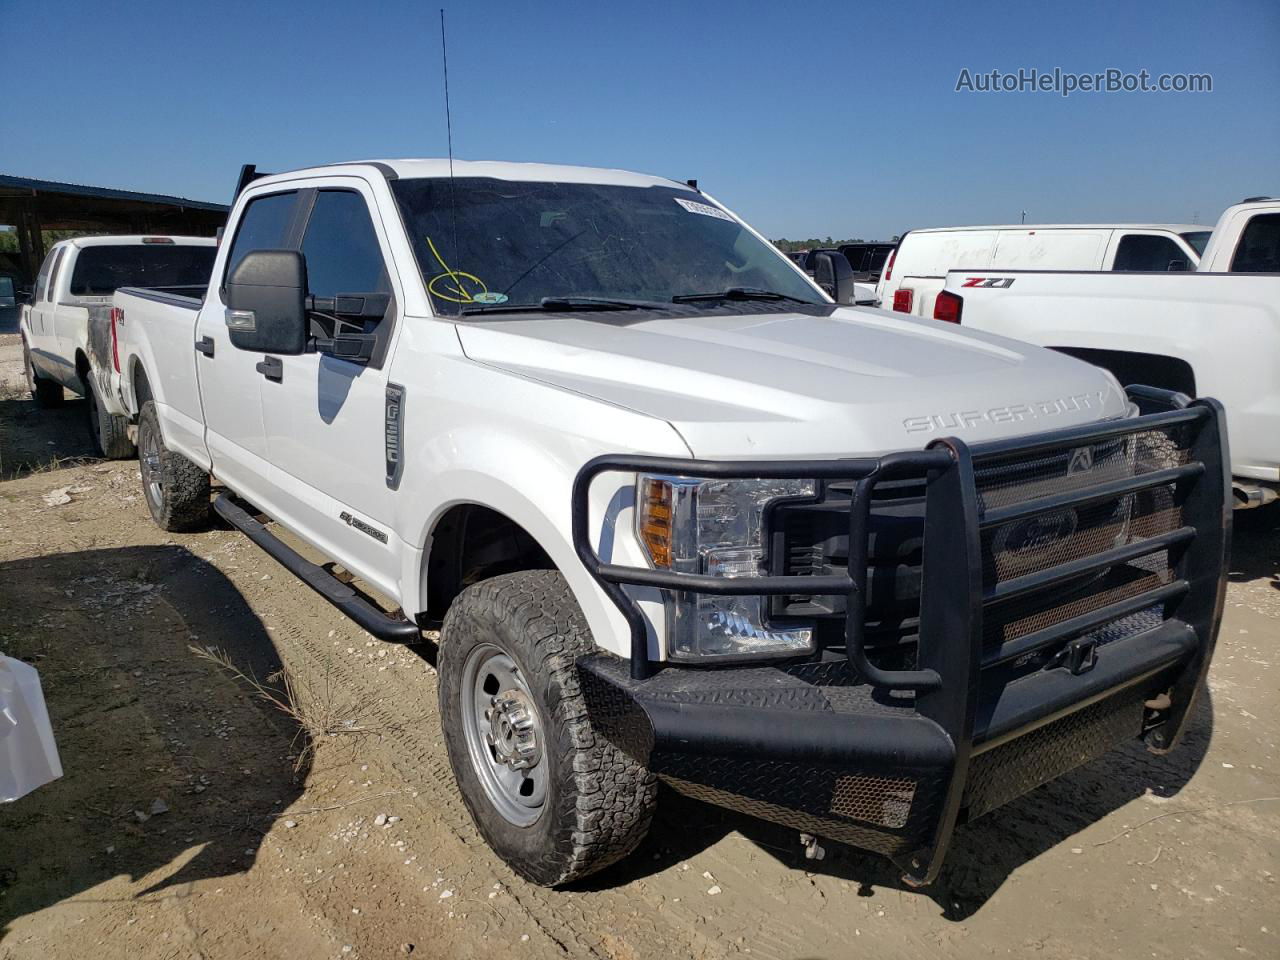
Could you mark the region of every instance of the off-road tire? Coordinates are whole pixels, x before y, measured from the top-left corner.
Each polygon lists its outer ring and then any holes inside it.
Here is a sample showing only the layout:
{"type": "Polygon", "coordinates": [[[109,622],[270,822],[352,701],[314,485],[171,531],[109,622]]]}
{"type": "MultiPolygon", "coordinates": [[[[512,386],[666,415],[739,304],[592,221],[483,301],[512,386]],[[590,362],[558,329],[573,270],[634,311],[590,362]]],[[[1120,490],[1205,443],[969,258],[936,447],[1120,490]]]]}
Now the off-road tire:
{"type": "Polygon", "coordinates": [[[24,370],[30,395],[39,408],[46,409],[61,406],[66,398],[62,385],[54,381],[41,377],[36,373],[27,343],[24,338],[23,343],[23,352],[24,370]]]}
{"type": "Polygon", "coordinates": [[[142,408],[139,420],[138,444],[144,499],[156,524],[166,531],[177,532],[198,529],[208,525],[210,514],[210,478],[208,473],[181,455],[168,450],[163,441],[154,401],[147,401],[142,408]],[[153,480],[160,490],[153,490],[153,480]]]}
{"type": "Polygon", "coordinates": [[[83,382],[89,432],[96,451],[99,455],[108,459],[128,459],[136,456],[136,446],[128,435],[128,419],[122,416],[110,414],[101,403],[91,375],[86,375],[83,382]]]}
{"type": "Polygon", "coordinates": [[[528,880],[546,886],[561,886],[607,866],[630,853],[648,832],[657,798],[656,777],[593,729],[579,685],[575,658],[596,649],[584,617],[560,572],[537,569],[498,576],[468,587],[453,603],[442,626],[439,662],[439,700],[445,743],[460,792],[480,833],[507,864],[528,880]],[[518,827],[502,816],[489,800],[472,764],[463,727],[463,709],[472,709],[472,692],[462,689],[463,666],[469,652],[479,643],[495,645],[514,660],[527,680],[542,722],[544,758],[550,763],[546,798],[539,818],[528,827],[518,827]]]}

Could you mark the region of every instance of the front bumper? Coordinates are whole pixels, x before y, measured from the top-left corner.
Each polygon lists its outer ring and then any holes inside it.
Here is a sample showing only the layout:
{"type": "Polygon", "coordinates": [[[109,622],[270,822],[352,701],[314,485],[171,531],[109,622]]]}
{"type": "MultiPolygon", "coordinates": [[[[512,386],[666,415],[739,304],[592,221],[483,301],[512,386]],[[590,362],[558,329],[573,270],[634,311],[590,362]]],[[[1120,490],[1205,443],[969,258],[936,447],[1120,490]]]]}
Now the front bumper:
{"type": "Polygon", "coordinates": [[[919,454],[897,454],[877,460],[748,464],[605,457],[586,465],[575,488],[575,539],[580,557],[632,624],[632,661],[597,653],[578,662],[592,722],[612,741],[683,793],[804,831],[890,856],[915,885],[935,879],[956,823],[981,815],[1131,738],[1142,737],[1157,753],[1169,749],[1182,730],[1210,660],[1222,608],[1230,518],[1230,479],[1221,406],[1209,400],[1178,408],[1176,397],[1134,388],[1133,397],[1146,416],[971,447],[958,440],[941,441],[919,454]],[[847,574],[812,577],[772,576],[731,581],[604,564],[588,546],[585,496],[591,478],[606,470],[701,474],[845,477],[851,480],[847,574]],[[643,619],[622,584],[711,592],[843,596],[844,644],[809,661],[768,666],[674,667],[649,661],[643,619]],[[908,662],[885,669],[866,642],[867,538],[876,484],[915,475],[925,484],[918,635],[908,662]],[[1125,475],[1072,473],[1082,452],[1118,449],[1128,458],[1125,475]],[[1125,503],[1123,535],[1107,527],[1085,528],[1090,512],[1114,500],[1125,503]],[[1047,516],[1053,520],[1001,538],[1000,531],[1047,516]],[[1097,584],[1083,603],[1069,585],[1097,584]],[[1061,460],[1067,476],[1044,480],[1061,460]]]}

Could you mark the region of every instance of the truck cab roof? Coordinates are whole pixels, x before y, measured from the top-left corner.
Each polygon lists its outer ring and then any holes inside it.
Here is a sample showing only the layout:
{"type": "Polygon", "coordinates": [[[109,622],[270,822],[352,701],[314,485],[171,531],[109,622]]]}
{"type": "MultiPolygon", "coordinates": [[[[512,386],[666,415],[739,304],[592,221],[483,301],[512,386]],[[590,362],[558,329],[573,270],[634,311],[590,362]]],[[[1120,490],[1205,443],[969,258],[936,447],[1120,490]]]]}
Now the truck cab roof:
{"type": "Polygon", "coordinates": [[[193,246],[216,246],[216,239],[212,237],[179,236],[159,234],[139,234],[137,235],[105,235],[71,238],[59,241],[52,246],[72,246],[78,249],[102,246],[122,246],[152,244],[167,244],[193,246]]]}
{"type": "Polygon", "coordinates": [[[912,233],[933,233],[953,231],[1013,230],[1017,231],[1113,229],[1140,230],[1167,230],[1180,233],[1189,232],[1208,231],[1212,227],[1202,224],[1150,223],[1123,222],[1125,223],[1094,223],[1018,224],[958,226],[923,228],[910,231],[912,233]]]}
{"type": "Polygon", "coordinates": [[[592,183],[644,187],[660,185],[686,187],[685,183],[666,178],[615,169],[568,165],[495,161],[472,161],[443,158],[420,158],[353,161],[309,167],[276,174],[267,174],[253,180],[254,185],[286,182],[308,177],[363,173],[373,168],[389,179],[468,177],[482,177],[518,181],[542,181],[576,183],[592,183]]]}

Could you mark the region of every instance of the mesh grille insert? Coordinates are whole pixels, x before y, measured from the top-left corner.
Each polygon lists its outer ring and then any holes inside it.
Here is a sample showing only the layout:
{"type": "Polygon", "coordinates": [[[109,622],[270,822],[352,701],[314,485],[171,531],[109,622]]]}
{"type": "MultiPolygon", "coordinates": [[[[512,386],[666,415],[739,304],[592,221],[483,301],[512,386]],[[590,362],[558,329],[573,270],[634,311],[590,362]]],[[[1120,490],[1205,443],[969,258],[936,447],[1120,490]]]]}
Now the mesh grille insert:
{"type": "Polygon", "coordinates": [[[835,815],[897,829],[906,826],[916,788],[916,781],[904,778],[894,779],[866,776],[844,775],[835,781],[830,810],[835,815]]]}
{"type": "MultiPolygon", "coordinates": [[[[984,587],[989,590],[1004,581],[1035,574],[1181,528],[1185,520],[1175,484],[1167,484],[1132,493],[1049,510],[983,530],[981,541],[984,587]]],[[[1180,424],[1092,444],[1053,450],[1029,460],[1012,456],[981,462],[975,471],[980,505],[986,510],[1079,491],[1188,463],[1191,432],[1180,424]]],[[[1023,596],[988,605],[984,613],[984,644],[997,646],[1168,584],[1174,577],[1175,558],[1163,549],[1144,557],[1087,574],[1023,596]]],[[[1138,623],[1127,618],[1118,624],[1138,623]]]]}
{"type": "Polygon", "coordinates": [[[1070,599],[1062,600],[1062,592],[1051,592],[1048,597],[1035,596],[1010,602],[986,611],[984,623],[984,642],[988,645],[999,645],[1123,600],[1132,598],[1170,582],[1173,573],[1167,569],[1160,572],[1145,571],[1131,564],[1113,569],[1106,577],[1077,591],[1070,599]]]}
{"type": "Polygon", "coordinates": [[[976,475],[980,508],[985,510],[1085,488],[1186,464],[1190,459],[1190,444],[1192,436],[1187,424],[1178,424],[1171,427],[1148,431],[1098,443],[1059,449],[1028,459],[1019,454],[986,460],[977,466],[976,475]]]}

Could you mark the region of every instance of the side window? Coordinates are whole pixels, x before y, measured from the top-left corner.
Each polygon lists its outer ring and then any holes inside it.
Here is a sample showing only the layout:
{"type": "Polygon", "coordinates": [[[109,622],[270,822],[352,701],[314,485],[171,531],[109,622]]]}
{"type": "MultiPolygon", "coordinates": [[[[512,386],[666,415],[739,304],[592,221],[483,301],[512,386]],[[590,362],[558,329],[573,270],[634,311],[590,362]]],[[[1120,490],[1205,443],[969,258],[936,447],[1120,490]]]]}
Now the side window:
{"type": "Polygon", "coordinates": [[[1262,214],[1253,217],[1247,225],[1236,248],[1230,268],[1231,272],[1258,273],[1280,272],[1280,214],[1262,214]]]}
{"type": "Polygon", "coordinates": [[[38,271],[35,283],[35,301],[41,301],[45,300],[48,280],[52,265],[61,252],[61,248],[49,252],[38,271]]]}
{"type": "Polygon", "coordinates": [[[66,254],[69,248],[63,247],[57,251],[57,255],[51,267],[49,274],[46,292],[46,299],[52,302],[55,300],[58,278],[63,261],[66,259],[66,254]]]}
{"type": "Polygon", "coordinates": [[[1130,234],[1123,237],[1118,245],[1112,271],[1149,271],[1189,270],[1190,264],[1187,255],[1172,239],[1163,236],[1140,234],[1130,234]]]}
{"type": "Polygon", "coordinates": [[[240,219],[229,253],[223,280],[223,284],[248,252],[263,249],[281,249],[286,247],[294,213],[297,191],[267,195],[250,201],[240,219]]]}
{"type": "Polygon", "coordinates": [[[306,258],[310,294],[320,297],[332,297],[342,293],[388,293],[390,289],[385,264],[366,202],[360,194],[346,190],[321,190],[318,194],[304,234],[302,251],[306,258]]]}

